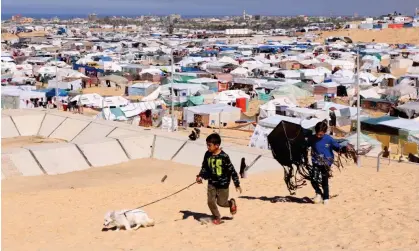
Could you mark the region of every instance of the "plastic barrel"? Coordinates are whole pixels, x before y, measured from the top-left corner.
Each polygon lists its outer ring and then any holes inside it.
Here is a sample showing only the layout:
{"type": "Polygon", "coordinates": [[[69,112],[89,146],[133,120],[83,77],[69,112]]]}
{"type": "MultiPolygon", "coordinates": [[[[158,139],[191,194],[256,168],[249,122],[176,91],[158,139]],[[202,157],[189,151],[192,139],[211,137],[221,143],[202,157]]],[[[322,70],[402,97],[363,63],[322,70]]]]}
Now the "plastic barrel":
{"type": "Polygon", "coordinates": [[[240,98],[237,98],[236,101],[236,107],[240,108],[242,112],[246,112],[246,98],[242,98],[244,97],[240,98]]]}

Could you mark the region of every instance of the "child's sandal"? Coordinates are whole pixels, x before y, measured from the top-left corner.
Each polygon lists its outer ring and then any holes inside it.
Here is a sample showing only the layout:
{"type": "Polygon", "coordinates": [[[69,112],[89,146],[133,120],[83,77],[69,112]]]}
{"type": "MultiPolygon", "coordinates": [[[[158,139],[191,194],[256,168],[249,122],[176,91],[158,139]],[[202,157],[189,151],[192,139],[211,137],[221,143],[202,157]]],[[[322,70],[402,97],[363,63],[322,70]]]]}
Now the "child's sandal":
{"type": "Polygon", "coordinates": [[[237,213],[237,206],[235,200],[236,199],[231,199],[230,202],[230,212],[233,216],[234,215],[237,213]]]}

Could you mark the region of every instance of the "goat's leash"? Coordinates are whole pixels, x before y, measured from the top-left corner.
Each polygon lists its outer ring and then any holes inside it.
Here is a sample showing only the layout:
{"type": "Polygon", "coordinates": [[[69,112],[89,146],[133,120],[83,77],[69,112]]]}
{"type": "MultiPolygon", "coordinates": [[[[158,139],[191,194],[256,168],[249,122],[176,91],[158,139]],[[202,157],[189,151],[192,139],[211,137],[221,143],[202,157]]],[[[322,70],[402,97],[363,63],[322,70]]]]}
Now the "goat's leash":
{"type": "Polygon", "coordinates": [[[197,183],[196,181],[187,186],[167,196],[154,201],[138,207],[127,211],[126,212],[132,211],[138,209],[151,205],[168,198],[177,194],[189,188],[197,183]]]}

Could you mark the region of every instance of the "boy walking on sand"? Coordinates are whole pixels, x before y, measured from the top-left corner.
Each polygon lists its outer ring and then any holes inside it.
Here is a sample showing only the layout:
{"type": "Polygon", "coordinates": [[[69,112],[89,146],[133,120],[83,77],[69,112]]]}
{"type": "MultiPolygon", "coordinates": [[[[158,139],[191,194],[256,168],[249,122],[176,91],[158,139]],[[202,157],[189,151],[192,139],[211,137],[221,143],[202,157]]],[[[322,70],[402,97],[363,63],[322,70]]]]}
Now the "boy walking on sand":
{"type": "Polygon", "coordinates": [[[202,179],[208,180],[208,190],[207,194],[208,206],[214,218],[212,222],[213,224],[217,225],[221,223],[221,216],[218,210],[217,205],[221,207],[229,207],[232,215],[236,214],[237,210],[237,206],[236,202],[233,198],[229,200],[229,187],[231,179],[232,179],[237,191],[241,194],[242,190],[240,184],[238,175],[233,166],[228,155],[220,148],[221,143],[221,139],[219,135],[214,133],[207,137],[206,141],[208,150],[205,154],[200,173],[197,175],[196,179],[197,183],[202,184],[202,179]]]}
{"type": "Polygon", "coordinates": [[[315,127],[315,135],[312,135],[308,142],[311,149],[311,153],[313,169],[311,175],[311,183],[317,195],[313,199],[315,204],[322,202],[322,199],[324,204],[328,204],[329,200],[329,172],[334,161],[334,155],[333,151],[339,151],[345,148],[348,150],[352,148],[348,145],[349,146],[342,146],[334,139],[329,135],[326,134],[328,127],[325,122],[318,122],[315,127]],[[322,192],[321,187],[323,190],[322,192]]]}

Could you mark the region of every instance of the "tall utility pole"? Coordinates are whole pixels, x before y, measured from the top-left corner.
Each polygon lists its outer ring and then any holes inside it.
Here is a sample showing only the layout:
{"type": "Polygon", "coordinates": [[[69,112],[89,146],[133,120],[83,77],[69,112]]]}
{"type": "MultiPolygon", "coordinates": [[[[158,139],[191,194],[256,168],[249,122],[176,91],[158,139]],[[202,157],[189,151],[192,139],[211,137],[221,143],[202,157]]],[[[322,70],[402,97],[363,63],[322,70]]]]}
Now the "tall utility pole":
{"type": "MultiPolygon", "coordinates": [[[[58,95],[59,97],[58,90],[58,74],[57,76],[58,68],[58,64],[57,60],[58,50],[56,50],[55,57],[55,74],[56,84],[55,93],[56,91],[55,96],[55,103],[58,104],[58,95]]],[[[58,105],[57,108],[58,110],[58,105]]]]}
{"type": "MultiPolygon", "coordinates": [[[[360,114],[360,80],[359,82],[360,61],[359,46],[357,49],[357,73],[356,77],[357,81],[357,152],[361,151],[360,150],[360,137],[361,133],[360,114]]],[[[359,169],[361,166],[361,162],[359,156],[358,156],[357,161],[357,165],[359,169]]]]}
{"type": "Polygon", "coordinates": [[[172,122],[172,126],[171,131],[173,132],[175,129],[175,122],[178,122],[175,120],[174,109],[174,86],[173,88],[174,80],[174,58],[173,56],[174,50],[172,46],[171,55],[171,110],[172,122]]]}

